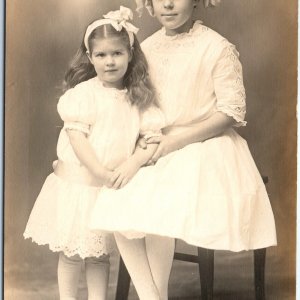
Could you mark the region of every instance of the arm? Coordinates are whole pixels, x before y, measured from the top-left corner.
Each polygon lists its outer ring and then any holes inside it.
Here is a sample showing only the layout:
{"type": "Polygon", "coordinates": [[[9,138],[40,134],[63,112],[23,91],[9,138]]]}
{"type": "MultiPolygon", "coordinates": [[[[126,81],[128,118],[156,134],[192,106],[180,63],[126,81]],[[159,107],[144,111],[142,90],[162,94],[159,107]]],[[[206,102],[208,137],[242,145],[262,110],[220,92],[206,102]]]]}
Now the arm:
{"type": "Polygon", "coordinates": [[[57,105],[57,109],[60,116],[64,123],[64,129],[68,136],[71,145],[79,161],[104,185],[111,186],[114,179],[112,176],[113,172],[107,169],[99,163],[97,156],[87,137],[91,132],[92,125],[95,124],[97,117],[97,108],[95,105],[95,99],[93,90],[88,81],[77,85],[75,87],[68,90],[61,96],[57,105]]]}
{"type": "Polygon", "coordinates": [[[157,144],[152,144],[148,146],[147,149],[141,149],[140,147],[136,147],[134,154],[128,159],[129,162],[138,166],[138,168],[142,167],[142,166],[146,165],[150,158],[152,157],[156,150],[158,146],[157,144]]]}
{"type": "Polygon", "coordinates": [[[83,132],[75,130],[66,130],[67,133],[70,140],[71,145],[76,155],[80,161],[95,177],[99,179],[101,183],[110,187],[111,187],[114,181],[113,172],[107,169],[100,164],[94,150],[83,132]]]}
{"type": "Polygon", "coordinates": [[[189,127],[183,132],[176,136],[177,145],[178,149],[185,147],[189,144],[198,142],[202,142],[206,140],[217,136],[221,134],[225,131],[233,126],[237,122],[233,118],[221,112],[216,112],[210,117],[200,122],[194,124],[189,127]]]}
{"type": "Polygon", "coordinates": [[[162,156],[164,156],[171,152],[178,150],[192,143],[201,142],[214,137],[223,133],[227,129],[232,127],[236,122],[233,118],[221,112],[217,112],[207,119],[187,126],[185,130],[179,134],[175,135],[164,135],[160,137],[154,137],[147,140],[147,144],[155,143],[159,143],[157,149],[153,155],[150,161],[154,163],[162,156]]]}

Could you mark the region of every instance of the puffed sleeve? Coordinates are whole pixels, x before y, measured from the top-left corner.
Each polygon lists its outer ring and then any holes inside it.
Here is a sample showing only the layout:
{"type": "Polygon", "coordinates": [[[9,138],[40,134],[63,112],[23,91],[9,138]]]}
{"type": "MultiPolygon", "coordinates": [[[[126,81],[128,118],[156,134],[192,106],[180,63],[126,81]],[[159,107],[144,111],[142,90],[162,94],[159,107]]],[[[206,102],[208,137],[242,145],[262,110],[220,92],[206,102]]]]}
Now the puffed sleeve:
{"type": "Polygon", "coordinates": [[[140,135],[144,136],[145,138],[149,138],[154,136],[158,136],[162,134],[161,131],[162,128],[165,127],[165,120],[164,116],[162,112],[158,107],[152,106],[151,106],[141,113],[140,118],[140,135]]]}
{"type": "Polygon", "coordinates": [[[96,112],[94,98],[91,92],[85,87],[82,84],[81,86],[77,86],[66,91],[64,95],[60,97],[57,107],[58,112],[61,118],[64,122],[64,129],[71,129],[80,131],[88,135],[90,134],[91,127],[95,122],[96,116],[96,112]]]}
{"type": "Polygon", "coordinates": [[[243,83],[242,66],[239,60],[239,54],[236,49],[234,45],[225,40],[221,43],[222,47],[216,64],[213,70],[213,74],[214,86],[215,91],[217,100],[217,110],[222,112],[229,116],[233,117],[237,122],[234,126],[245,126],[247,121],[244,121],[246,110],[246,100],[245,91],[243,83]]]}

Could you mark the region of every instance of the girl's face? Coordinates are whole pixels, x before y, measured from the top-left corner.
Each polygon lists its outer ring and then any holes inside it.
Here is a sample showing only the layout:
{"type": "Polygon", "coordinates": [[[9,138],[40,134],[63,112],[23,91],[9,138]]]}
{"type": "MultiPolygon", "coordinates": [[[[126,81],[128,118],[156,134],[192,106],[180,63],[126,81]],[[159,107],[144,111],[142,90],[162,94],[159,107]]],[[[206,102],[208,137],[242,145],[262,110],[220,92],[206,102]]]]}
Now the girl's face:
{"type": "Polygon", "coordinates": [[[167,35],[175,35],[179,33],[187,32],[191,28],[193,23],[192,20],[192,16],[195,4],[197,4],[198,0],[152,0],[152,3],[155,15],[159,22],[165,27],[167,35]]]}
{"type": "Polygon", "coordinates": [[[92,53],[88,54],[90,61],[93,65],[97,74],[98,78],[102,81],[105,87],[121,89],[123,88],[123,79],[128,67],[128,65],[131,59],[131,55],[126,47],[120,38],[114,37],[109,38],[99,38],[92,41],[92,53]]]}

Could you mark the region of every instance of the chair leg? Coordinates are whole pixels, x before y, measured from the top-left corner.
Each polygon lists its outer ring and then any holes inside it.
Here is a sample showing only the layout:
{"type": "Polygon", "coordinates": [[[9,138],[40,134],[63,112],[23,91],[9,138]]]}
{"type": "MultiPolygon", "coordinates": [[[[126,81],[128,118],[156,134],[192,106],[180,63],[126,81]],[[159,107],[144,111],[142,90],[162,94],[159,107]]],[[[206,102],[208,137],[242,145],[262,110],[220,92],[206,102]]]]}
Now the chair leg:
{"type": "Polygon", "coordinates": [[[214,250],[198,247],[198,260],[200,277],[201,291],[201,299],[204,300],[212,300],[213,298],[213,292],[214,270],[214,250]]]}
{"type": "Polygon", "coordinates": [[[254,264],[255,284],[255,294],[256,300],[265,300],[265,268],[266,252],[266,248],[262,248],[264,249],[258,249],[254,250],[254,264]]]}
{"type": "Polygon", "coordinates": [[[128,298],[129,291],[130,285],[130,281],[131,279],[126,267],[121,256],[120,257],[119,268],[117,284],[117,288],[115,300],[127,300],[128,298]]]}

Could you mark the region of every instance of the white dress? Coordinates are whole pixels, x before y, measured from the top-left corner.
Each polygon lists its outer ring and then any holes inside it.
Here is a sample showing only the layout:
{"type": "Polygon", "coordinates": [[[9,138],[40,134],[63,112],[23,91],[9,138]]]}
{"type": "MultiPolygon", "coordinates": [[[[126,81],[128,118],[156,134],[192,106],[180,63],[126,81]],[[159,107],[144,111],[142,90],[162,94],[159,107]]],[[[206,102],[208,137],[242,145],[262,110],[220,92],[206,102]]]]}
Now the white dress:
{"type": "Polygon", "coordinates": [[[107,233],[99,232],[91,232],[88,228],[88,224],[98,193],[102,189],[85,167],[81,165],[73,150],[65,129],[73,129],[85,132],[101,164],[108,168],[113,169],[130,156],[135,148],[136,140],[140,132],[159,131],[164,124],[163,116],[157,108],[151,108],[140,115],[136,106],[132,106],[128,100],[127,91],[104,87],[97,77],[79,84],[74,88],[68,90],[60,99],[58,105],[58,111],[64,123],[64,127],[61,131],[57,146],[58,165],[62,166],[58,175],[55,171],[48,176],[36,201],[27,224],[24,234],[24,238],[30,238],[39,245],[48,244],[51,251],[62,251],[68,256],[78,255],[83,258],[91,256],[100,256],[108,253],[112,250],[110,241],[111,237],[107,233]]]}
{"type": "MultiPolygon", "coordinates": [[[[105,189],[100,193],[91,219],[90,228],[121,232],[129,238],[140,238],[149,233],[181,239],[190,244],[206,248],[239,251],[276,245],[276,232],[273,214],[265,187],[244,139],[238,135],[233,128],[216,137],[202,142],[192,144],[159,159],[156,165],[140,169],[136,176],[122,189],[116,191],[105,189]],[[106,217],[104,211],[111,211],[106,217]]],[[[241,65],[238,58],[238,53],[233,45],[217,33],[196,21],[190,32],[174,36],[166,36],[164,27],[143,42],[142,46],[149,63],[151,77],[158,92],[161,108],[165,115],[167,127],[163,130],[165,134],[177,134],[194,121],[204,120],[218,110],[234,118],[237,122],[236,126],[246,125],[244,119],[246,108],[241,65]]]]}

